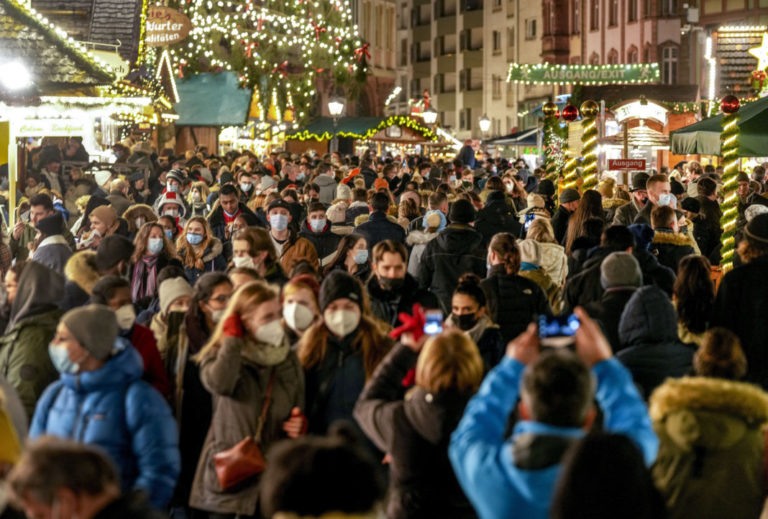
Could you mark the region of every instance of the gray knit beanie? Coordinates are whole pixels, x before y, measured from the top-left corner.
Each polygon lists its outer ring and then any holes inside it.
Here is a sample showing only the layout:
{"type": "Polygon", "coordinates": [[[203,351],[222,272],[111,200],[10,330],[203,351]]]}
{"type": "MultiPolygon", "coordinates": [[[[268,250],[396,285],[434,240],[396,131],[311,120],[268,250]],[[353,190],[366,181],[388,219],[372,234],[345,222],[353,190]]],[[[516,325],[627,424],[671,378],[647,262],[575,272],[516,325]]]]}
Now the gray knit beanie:
{"type": "Polygon", "coordinates": [[[638,287],[642,285],[643,276],[637,259],[632,254],[625,252],[613,252],[606,257],[603,261],[600,268],[600,278],[601,284],[604,289],[619,287],[638,287]]]}
{"type": "Polygon", "coordinates": [[[115,352],[115,341],[118,335],[118,325],[114,311],[105,305],[92,304],[74,309],[63,315],[61,321],[82,347],[94,358],[103,362],[107,361],[115,352]]]}

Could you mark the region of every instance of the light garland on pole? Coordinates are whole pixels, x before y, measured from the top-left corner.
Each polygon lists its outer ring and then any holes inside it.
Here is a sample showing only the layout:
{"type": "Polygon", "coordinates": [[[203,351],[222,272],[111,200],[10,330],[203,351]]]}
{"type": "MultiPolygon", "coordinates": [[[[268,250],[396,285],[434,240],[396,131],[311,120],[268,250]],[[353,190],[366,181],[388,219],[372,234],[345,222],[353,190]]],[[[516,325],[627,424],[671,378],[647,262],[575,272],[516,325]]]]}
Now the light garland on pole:
{"type": "Polygon", "coordinates": [[[305,0],[255,2],[251,0],[241,1],[177,0],[171,5],[190,17],[193,27],[186,41],[171,46],[171,58],[180,76],[188,73],[228,70],[237,71],[243,85],[259,90],[260,112],[264,114],[276,114],[280,123],[288,111],[296,112],[292,116],[297,120],[305,119],[316,102],[316,82],[321,78],[353,90],[361,83],[367,73],[368,47],[360,38],[357,27],[353,22],[350,3],[342,0],[309,1],[305,0]]]}
{"type": "Polygon", "coordinates": [[[559,110],[556,104],[551,101],[543,105],[542,110],[544,117],[543,132],[544,162],[546,174],[546,178],[554,182],[556,181],[559,168],[562,164],[562,140],[556,135],[555,131],[560,114],[559,110]]]}
{"type": "MultiPolygon", "coordinates": [[[[560,176],[558,185],[559,191],[568,188],[575,188],[577,184],[576,168],[578,164],[578,157],[572,157],[566,159],[562,172],[560,176]]],[[[578,117],[579,113],[577,108],[569,103],[562,109],[562,116],[568,125],[568,129],[570,132],[570,123],[574,122],[578,117]]],[[[564,153],[567,157],[567,149],[564,153]]]]}
{"type": "Polygon", "coordinates": [[[739,100],[734,96],[730,95],[723,98],[721,102],[721,108],[723,112],[721,140],[721,153],[723,160],[723,201],[721,205],[722,215],[720,224],[723,230],[721,238],[721,266],[724,272],[733,268],[733,258],[735,250],[735,241],[734,237],[738,213],[737,179],[739,163],[738,151],[740,130],[738,125],[739,119],[739,100]]]}
{"type": "Polygon", "coordinates": [[[594,100],[588,100],[581,103],[580,110],[582,117],[582,141],[583,171],[582,176],[583,180],[582,189],[585,190],[594,188],[598,185],[597,172],[597,146],[598,134],[596,117],[599,111],[599,106],[594,100]]]}

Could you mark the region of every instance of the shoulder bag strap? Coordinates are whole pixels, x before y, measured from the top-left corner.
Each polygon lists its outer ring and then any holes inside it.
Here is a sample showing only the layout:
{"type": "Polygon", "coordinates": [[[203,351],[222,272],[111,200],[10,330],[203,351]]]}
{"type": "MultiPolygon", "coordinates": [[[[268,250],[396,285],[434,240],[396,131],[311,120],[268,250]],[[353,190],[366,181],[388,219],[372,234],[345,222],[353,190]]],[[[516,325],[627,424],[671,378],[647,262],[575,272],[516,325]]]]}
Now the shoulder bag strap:
{"type": "Polygon", "coordinates": [[[271,398],[274,385],[276,370],[272,368],[266,394],[259,419],[256,433],[253,438],[258,442],[260,442],[263,428],[266,420],[266,416],[271,402],[271,398]]]}

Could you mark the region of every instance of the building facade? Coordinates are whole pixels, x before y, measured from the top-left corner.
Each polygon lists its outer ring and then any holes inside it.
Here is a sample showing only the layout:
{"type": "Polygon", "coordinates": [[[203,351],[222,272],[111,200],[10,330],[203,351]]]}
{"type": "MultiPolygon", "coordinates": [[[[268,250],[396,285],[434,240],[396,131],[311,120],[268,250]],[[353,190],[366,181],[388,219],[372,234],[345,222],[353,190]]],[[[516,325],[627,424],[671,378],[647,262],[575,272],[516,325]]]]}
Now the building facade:
{"type": "Polygon", "coordinates": [[[397,31],[396,0],[352,0],[352,8],[353,20],[358,26],[361,38],[369,45],[367,49],[370,56],[368,63],[370,74],[364,90],[358,101],[356,109],[347,113],[364,116],[379,116],[383,115],[385,103],[395,86],[396,76],[396,37],[397,31]]]}

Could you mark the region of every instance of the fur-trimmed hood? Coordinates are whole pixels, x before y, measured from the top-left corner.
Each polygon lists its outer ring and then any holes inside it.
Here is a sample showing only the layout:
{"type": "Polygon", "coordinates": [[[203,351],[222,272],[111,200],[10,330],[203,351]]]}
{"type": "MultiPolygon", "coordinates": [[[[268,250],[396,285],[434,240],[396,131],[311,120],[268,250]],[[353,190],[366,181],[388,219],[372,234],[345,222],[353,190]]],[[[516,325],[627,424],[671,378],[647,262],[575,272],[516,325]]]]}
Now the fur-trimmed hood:
{"type": "Polygon", "coordinates": [[[426,244],[433,239],[438,236],[439,232],[429,233],[425,231],[414,230],[409,233],[406,238],[406,244],[412,247],[416,245],[426,244]]]}
{"type": "Polygon", "coordinates": [[[157,221],[158,217],[150,206],[145,204],[133,204],[124,212],[123,216],[126,220],[131,221],[136,218],[143,217],[149,222],[157,221]]]}
{"type": "Polygon", "coordinates": [[[690,236],[686,234],[667,232],[662,232],[656,231],[652,243],[655,244],[665,244],[683,246],[693,246],[694,244],[690,236]]]}
{"type": "Polygon", "coordinates": [[[619,198],[609,198],[602,200],[602,205],[603,209],[608,209],[616,207],[620,207],[629,203],[630,201],[619,198]]]}
{"type": "Polygon", "coordinates": [[[223,250],[223,245],[221,241],[216,237],[212,237],[208,247],[209,252],[203,256],[202,261],[208,263],[206,262],[213,261],[217,257],[222,254],[223,250]]]}
{"type": "Polygon", "coordinates": [[[687,450],[695,446],[702,446],[706,448],[728,448],[740,440],[749,430],[761,427],[768,421],[768,394],[756,386],[744,383],[705,377],[684,377],[677,379],[669,379],[655,390],[650,399],[649,413],[657,429],[665,431],[676,444],[687,450]]]}
{"type": "Polygon", "coordinates": [[[64,271],[67,280],[75,283],[84,291],[89,295],[91,295],[93,287],[100,278],[95,262],[96,252],[87,250],[73,254],[66,263],[64,271]]]}

